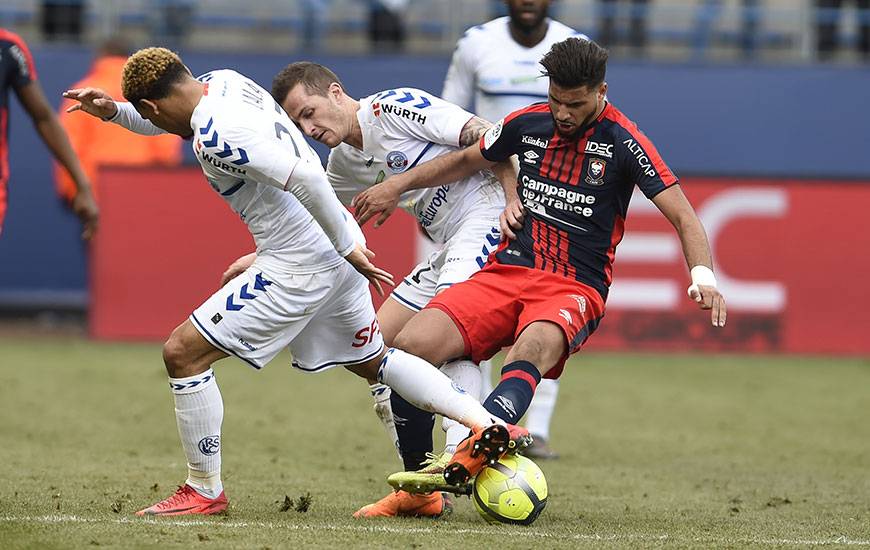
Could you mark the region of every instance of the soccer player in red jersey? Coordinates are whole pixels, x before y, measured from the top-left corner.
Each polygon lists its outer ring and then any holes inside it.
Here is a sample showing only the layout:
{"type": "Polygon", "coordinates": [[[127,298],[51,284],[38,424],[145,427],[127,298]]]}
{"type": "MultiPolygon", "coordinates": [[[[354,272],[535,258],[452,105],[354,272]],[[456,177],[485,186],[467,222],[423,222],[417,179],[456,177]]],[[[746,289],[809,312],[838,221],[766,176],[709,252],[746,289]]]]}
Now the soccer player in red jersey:
{"type": "Polygon", "coordinates": [[[25,42],[16,34],[0,27],[0,232],[6,209],[6,185],[9,177],[8,156],[8,90],[14,90],[21,104],[30,117],[41,138],[70,175],[75,183],[76,192],[71,204],[72,208],[83,224],[83,238],[88,239],[94,234],[98,221],[98,210],[92,194],[90,183],[85,175],[54,110],[48,102],[38,82],[32,56],[25,42]]]}
{"type": "MultiPolygon", "coordinates": [[[[435,159],[366,190],[354,200],[360,222],[392,212],[401,191],[451,182],[517,154],[520,161],[518,184],[520,198],[508,204],[500,222],[505,239],[484,268],[467,281],[454,286],[436,297],[402,329],[395,341],[395,346],[436,364],[462,357],[483,361],[511,344],[500,381],[483,405],[489,412],[513,424],[522,418],[542,377],[559,378],[568,356],[578,351],[604,316],[615,250],[623,235],[624,222],[634,186],[638,186],[674,226],[679,236],[692,278],[689,295],[703,309],[712,311],[712,326],[725,326],[726,302],[716,287],[710,249],[703,227],[672,173],[648,138],[606,98],[606,50],[591,41],[571,38],[555,44],[541,62],[550,81],[547,101],[514,112],[488,130],[479,144],[435,159]]],[[[447,483],[463,484],[483,467],[468,444],[460,447],[444,474],[447,483]]]]}

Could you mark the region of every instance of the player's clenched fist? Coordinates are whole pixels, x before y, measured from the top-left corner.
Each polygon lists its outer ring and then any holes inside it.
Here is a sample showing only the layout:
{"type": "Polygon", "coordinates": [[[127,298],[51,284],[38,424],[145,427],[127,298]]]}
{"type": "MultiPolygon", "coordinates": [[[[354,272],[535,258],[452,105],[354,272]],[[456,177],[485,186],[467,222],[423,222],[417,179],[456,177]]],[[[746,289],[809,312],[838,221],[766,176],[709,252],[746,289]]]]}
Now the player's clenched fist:
{"type": "Polygon", "coordinates": [[[248,269],[254,262],[257,258],[256,251],[239,258],[232,263],[222,275],[220,282],[221,287],[225,286],[230,281],[248,269]]]}
{"type": "Polygon", "coordinates": [[[516,239],[516,235],[514,231],[522,228],[525,211],[520,199],[514,199],[508,203],[505,209],[501,214],[499,219],[500,223],[500,228],[503,239],[516,239]]]}
{"type": "Polygon", "coordinates": [[[81,88],[68,90],[63,93],[63,97],[74,100],[79,102],[66,109],[67,112],[73,112],[79,110],[105,120],[113,117],[117,112],[118,108],[113,99],[103,90],[96,88],[81,88]]]}

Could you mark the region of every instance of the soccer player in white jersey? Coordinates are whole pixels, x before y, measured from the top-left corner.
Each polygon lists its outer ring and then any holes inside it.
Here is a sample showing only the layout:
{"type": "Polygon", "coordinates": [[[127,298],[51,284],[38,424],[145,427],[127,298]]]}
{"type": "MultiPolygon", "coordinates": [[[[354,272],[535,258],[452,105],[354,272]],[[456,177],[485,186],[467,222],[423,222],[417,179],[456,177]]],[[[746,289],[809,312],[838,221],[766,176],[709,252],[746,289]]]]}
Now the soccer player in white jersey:
{"type": "MultiPolygon", "coordinates": [[[[390,275],[371,264],[359,230],[328,185],[320,160],[287,115],[262,87],[233,70],[216,70],[195,79],[177,55],[163,48],[147,48],[132,55],[124,67],[122,89],[128,103],[117,103],[99,89],[68,90],[63,96],[80,101],[73,107],[146,135],[169,132],[189,139],[208,182],[246,223],[257,245],[257,261],[208,299],[171,334],[162,352],[175,402],[176,421],[188,464],[188,478],[175,494],[137,513],[141,515],[213,514],[226,510],[227,502],[220,477],[223,404],[211,363],[233,354],[259,370],[283,348],[290,347],[297,368],[314,373],[340,364],[362,377],[379,379],[419,407],[451,417],[473,429],[465,445],[474,445],[494,433],[502,439],[497,444],[507,446],[512,435],[526,435],[525,429],[497,424],[481,405],[432,365],[396,349],[385,350],[368,289],[369,280],[377,286],[391,282],[390,275]]],[[[446,509],[440,494],[424,504],[439,513],[446,509]]],[[[488,458],[497,456],[486,444],[488,458]]]]}
{"type": "MultiPolygon", "coordinates": [[[[347,95],[337,75],[325,66],[309,62],[295,62],[284,68],[273,80],[272,95],[306,134],[331,148],[326,175],[342,202],[349,205],[358,193],[422,162],[477,142],[490,124],[476,116],[425,91],[405,87],[386,90],[358,100],[347,95]]],[[[499,217],[505,206],[503,187],[515,195],[516,174],[510,162],[498,166],[503,185],[488,171],[443,186],[413,190],[402,195],[398,206],[412,214],[439,249],[410,272],[378,310],[378,320],[387,346],[412,316],[440,291],[465,280],[481,268],[500,242],[499,217]]],[[[377,410],[397,444],[406,472],[421,469],[433,449],[432,434],[433,414],[418,409],[380,383],[371,386],[377,410]],[[392,425],[393,412],[401,421],[392,425]]],[[[407,492],[398,491],[358,511],[358,517],[402,515],[414,505],[407,492]]],[[[478,397],[480,389],[479,367],[467,360],[450,362],[441,369],[470,394],[478,397]]],[[[445,418],[447,444],[443,454],[427,466],[436,478],[468,431],[463,425],[445,418]]]]}
{"type": "MultiPolygon", "coordinates": [[[[553,44],[573,36],[588,39],[585,35],[547,16],[551,0],[506,0],[509,15],[471,28],[459,40],[446,76],[442,98],[472,111],[486,120],[497,121],[514,111],[538,101],[546,101],[548,96],[548,79],[541,76],[539,61],[550,49],[553,44]]],[[[539,384],[531,406],[526,415],[526,425],[534,439],[533,445],[524,452],[534,458],[556,458],[557,454],[550,448],[550,426],[558,394],[558,381],[546,379],[539,384]]],[[[484,396],[491,391],[491,362],[481,363],[484,396]]]]}

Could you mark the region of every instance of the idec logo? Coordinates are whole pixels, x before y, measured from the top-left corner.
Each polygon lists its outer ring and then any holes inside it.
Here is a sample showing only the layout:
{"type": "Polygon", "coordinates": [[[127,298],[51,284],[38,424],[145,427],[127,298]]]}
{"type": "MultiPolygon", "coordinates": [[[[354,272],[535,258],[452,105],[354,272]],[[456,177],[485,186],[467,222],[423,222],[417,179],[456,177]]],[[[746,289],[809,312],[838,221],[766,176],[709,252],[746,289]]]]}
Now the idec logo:
{"type": "Polygon", "coordinates": [[[373,342],[376,335],[380,334],[380,328],[377,319],[375,318],[370,325],[362,328],[355,333],[355,338],[351,345],[356,348],[361,348],[373,342]]]}

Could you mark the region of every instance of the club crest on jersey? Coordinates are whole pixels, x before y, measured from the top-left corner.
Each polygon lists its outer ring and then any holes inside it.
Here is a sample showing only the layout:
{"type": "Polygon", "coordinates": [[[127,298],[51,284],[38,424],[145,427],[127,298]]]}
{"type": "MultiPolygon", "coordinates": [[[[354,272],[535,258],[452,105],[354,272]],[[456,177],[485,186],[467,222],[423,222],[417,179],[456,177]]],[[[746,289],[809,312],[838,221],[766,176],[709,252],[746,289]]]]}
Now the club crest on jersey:
{"type": "Polygon", "coordinates": [[[603,159],[591,158],[589,162],[587,170],[587,175],[585,180],[589,185],[599,186],[603,185],[606,166],[606,161],[602,160],[603,159]]]}
{"type": "Polygon", "coordinates": [[[406,170],[408,166],[408,158],[402,151],[392,151],[386,155],[386,163],[389,169],[394,173],[399,173],[406,170]]]}

